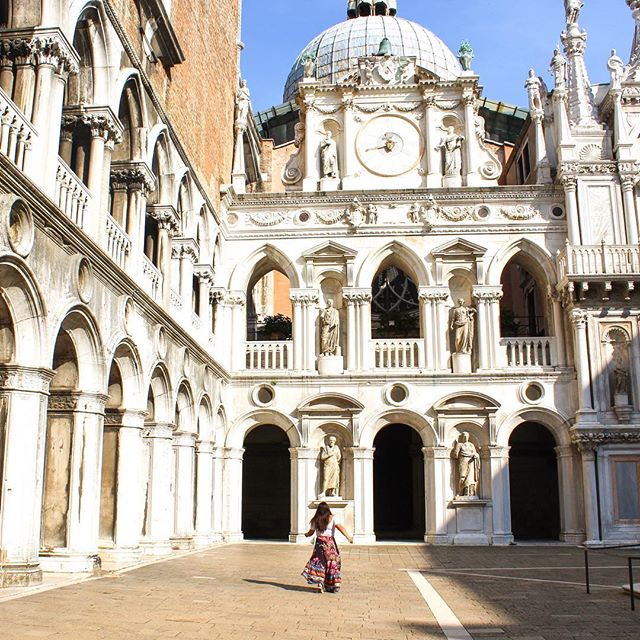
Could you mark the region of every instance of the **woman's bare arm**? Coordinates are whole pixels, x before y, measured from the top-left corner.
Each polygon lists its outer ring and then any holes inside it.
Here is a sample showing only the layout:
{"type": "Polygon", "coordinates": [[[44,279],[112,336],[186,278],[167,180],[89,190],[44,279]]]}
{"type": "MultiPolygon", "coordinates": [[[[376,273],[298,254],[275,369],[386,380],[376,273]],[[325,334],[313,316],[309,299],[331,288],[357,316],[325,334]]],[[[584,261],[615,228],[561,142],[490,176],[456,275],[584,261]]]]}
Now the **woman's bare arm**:
{"type": "Polygon", "coordinates": [[[315,534],[315,530],[314,528],[310,528],[304,535],[306,536],[304,537],[310,537],[315,534]]]}
{"type": "Polygon", "coordinates": [[[353,539],[344,527],[340,524],[336,523],[336,528],[346,537],[350,544],[353,544],[353,539]]]}

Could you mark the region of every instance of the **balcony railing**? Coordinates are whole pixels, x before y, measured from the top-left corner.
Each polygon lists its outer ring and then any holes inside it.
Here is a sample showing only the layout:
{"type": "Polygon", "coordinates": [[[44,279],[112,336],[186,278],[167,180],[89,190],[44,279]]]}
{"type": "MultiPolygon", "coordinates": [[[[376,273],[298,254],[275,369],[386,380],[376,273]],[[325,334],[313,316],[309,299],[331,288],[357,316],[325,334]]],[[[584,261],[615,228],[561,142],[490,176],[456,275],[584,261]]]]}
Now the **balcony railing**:
{"type": "Polygon", "coordinates": [[[170,308],[178,313],[181,313],[183,308],[183,303],[182,299],[178,293],[172,289],[170,293],[170,308]]]}
{"type": "Polygon", "coordinates": [[[58,164],[56,176],[55,204],[61,209],[63,213],[81,228],[84,228],[85,216],[92,197],[86,187],[60,157],[58,160],[58,164]]]}
{"type": "Polygon", "coordinates": [[[560,279],[573,276],[592,276],[625,275],[640,274],[640,248],[636,245],[610,245],[603,242],[599,245],[585,245],[575,246],[569,245],[558,255],[558,266],[560,279]]]}
{"type": "Polygon", "coordinates": [[[292,341],[248,341],[246,344],[246,361],[245,365],[247,370],[286,370],[292,368],[292,355],[293,345],[292,341]]]}
{"type": "Polygon", "coordinates": [[[371,341],[371,347],[373,354],[374,369],[418,369],[424,367],[424,360],[423,339],[375,339],[371,341]]]}
{"type": "Polygon", "coordinates": [[[202,322],[200,317],[196,312],[192,312],[192,324],[193,328],[197,331],[201,331],[200,330],[202,326],[202,322]]]}
{"type": "Polygon", "coordinates": [[[502,338],[500,342],[504,352],[504,360],[505,366],[510,368],[551,367],[558,365],[556,346],[556,338],[550,337],[511,337],[507,338],[502,338]]]}
{"type": "Polygon", "coordinates": [[[126,262],[131,249],[131,242],[128,236],[113,217],[107,215],[106,225],[107,237],[107,252],[120,268],[125,268],[126,262]]]}
{"type": "Polygon", "coordinates": [[[143,288],[153,299],[157,301],[159,297],[161,284],[162,280],[162,276],[160,272],[147,257],[143,255],[142,260],[143,288]]]}
{"type": "Polygon", "coordinates": [[[15,164],[19,170],[24,171],[30,149],[37,134],[34,128],[3,90],[0,89],[0,152],[15,164]]]}

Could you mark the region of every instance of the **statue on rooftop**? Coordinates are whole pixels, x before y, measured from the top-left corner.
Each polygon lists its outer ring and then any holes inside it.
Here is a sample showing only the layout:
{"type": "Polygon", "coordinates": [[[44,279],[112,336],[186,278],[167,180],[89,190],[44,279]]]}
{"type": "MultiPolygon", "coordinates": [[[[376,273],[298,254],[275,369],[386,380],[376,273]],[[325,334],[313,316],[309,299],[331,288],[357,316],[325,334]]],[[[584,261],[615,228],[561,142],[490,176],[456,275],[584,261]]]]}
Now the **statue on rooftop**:
{"type": "Polygon", "coordinates": [[[610,85],[612,90],[617,90],[621,89],[621,85],[624,73],[624,64],[621,58],[617,54],[616,50],[613,49],[607,63],[607,67],[610,73],[611,80],[610,85]]]}
{"type": "Polygon", "coordinates": [[[311,53],[306,54],[303,60],[304,80],[316,80],[316,57],[314,53],[310,52],[311,53]]]}
{"type": "Polygon", "coordinates": [[[566,21],[567,27],[578,23],[580,12],[584,5],[584,3],[579,0],[565,0],[565,5],[566,21]]]}
{"type": "Polygon", "coordinates": [[[242,79],[236,93],[236,126],[246,128],[247,124],[248,116],[250,105],[250,92],[247,86],[246,80],[242,79]]]}
{"type": "Polygon", "coordinates": [[[567,63],[559,48],[554,49],[554,55],[551,61],[550,71],[551,71],[554,77],[556,89],[564,89],[566,85],[566,67],[567,63]]]}

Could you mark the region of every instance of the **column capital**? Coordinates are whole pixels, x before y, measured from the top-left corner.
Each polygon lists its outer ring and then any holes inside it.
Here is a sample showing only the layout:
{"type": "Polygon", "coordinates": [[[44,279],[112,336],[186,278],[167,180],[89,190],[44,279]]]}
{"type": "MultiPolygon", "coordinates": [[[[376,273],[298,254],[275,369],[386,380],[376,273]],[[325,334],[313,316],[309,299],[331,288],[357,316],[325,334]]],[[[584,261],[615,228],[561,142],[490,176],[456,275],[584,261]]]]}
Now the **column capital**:
{"type": "Polygon", "coordinates": [[[318,449],[314,449],[306,447],[290,447],[289,450],[292,459],[301,460],[316,460],[318,457],[318,449]]]}
{"type": "Polygon", "coordinates": [[[146,423],[143,435],[145,438],[154,439],[160,439],[171,440],[173,436],[174,425],[170,423],[146,423]]]}
{"type": "Polygon", "coordinates": [[[244,448],[224,448],[225,455],[225,459],[238,460],[243,460],[243,457],[245,450],[244,448]]]}
{"type": "Polygon", "coordinates": [[[425,457],[425,458],[436,459],[451,459],[451,449],[446,446],[434,446],[432,447],[423,447],[422,451],[425,457]]]}
{"type": "Polygon", "coordinates": [[[587,324],[588,318],[588,313],[582,309],[574,308],[569,312],[569,317],[573,325],[577,328],[585,328],[587,324]]]}
{"type": "Polygon", "coordinates": [[[178,447],[195,448],[197,435],[196,433],[187,431],[173,431],[173,444],[178,447]]]}
{"type": "Polygon", "coordinates": [[[246,293],[243,291],[225,291],[223,299],[224,303],[228,306],[237,307],[242,307],[246,305],[246,293]]]}
{"type": "Polygon", "coordinates": [[[204,282],[210,285],[214,282],[214,271],[211,265],[205,264],[194,264],[194,275],[198,278],[200,282],[204,282]]]}
{"type": "Polygon", "coordinates": [[[373,460],[374,457],[375,447],[370,448],[364,447],[350,447],[350,451],[352,452],[354,460],[360,459],[361,460],[373,460]]]}
{"type": "Polygon", "coordinates": [[[224,288],[220,287],[212,287],[210,290],[210,302],[217,304],[224,300],[225,292],[224,288]]]}
{"type": "Polygon", "coordinates": [[[15,365],[0,365],[0,390],[5,391],[26,391],[47,394],[49,391],[49,386],[54,374],[53,370],[46,368],[34,368],[15,365]]]}
{"type": "Polygon", "coordinates": [[[48,404],[49,411],[68,411],[94,414],[104,416],[105,410],[105,406],[109,398],[106,394],[71,391],[55,391],[50,393],[48,404]]]}
{"type": "Polygon", "coordinates": [[[319,305],[319,291],[316,289],[307,289],[299,288],[299,289],[290,289],[290,300],[295,303],[305,306],[319,305]]]}
{"type": "Polygon", "coordinates": [[[127,162],[115,161],[111,163],[111,172],[110,177],[111,183],[114,188],[120,188],[135,191],[141,191],[146,196],[156,188],[156,178],[149,167],[145,162],[127,162]]]}
{"type": "Polygon", "coordinates": [[[577,176],[565,174],[561,176],[560,181],[566,193],[575,192],[577,185],[577,176]]]}
{"type": "Polygon", "coordinates": [[[167,229],[171,235],[177,234],[179,230],[179,224],[177,212],[172,205],[156,205],[147,205],[147,214],[156,220],[161,229],[167,229]]]}
{"type": "Polygon", "coordinates": [[[100,138],[107,142],[119,143],[121,141],[124,127],[116,115],[109,106],[86,106],[79,106],[65,107],[63,113],[63,126],[70,127],[73,123],[75,117],[75,126],[81,125],[86,127],[90,130],[92,138],[100,138]]]}
{"type": "Polygon", "coordinates": [[[482,451],[486,449],[488,453],[490,458],[497,459],[508,459],[509,457],[510,446],[494,445],[488,445],[490,446],[482,447],[482,451]]]}
{"type": "Polygon", "coordinates": [[[372,289],[370,288],[345,287],[342,291],[342,295],[343,299],[350,303],[360,304],[369,303],[372,301],[372,289]]]}
{"type": "Polygon", "coordinates": [[[209,440],[196,440],[195,445],[197,455],[198,454],[214,454],[214,443],[209,440]]]}
{"type": "Polygon", "coordinates": [[[488,303],[497,303],[502,299],[503,295],[502,285],[493,286],[491,285],[475,285],[472,289],[472,296],[477,302],[488,303]]]}
{"type": "Polygon", "coordinates": [[[447,287],[437,286],[420,286],[418,292],[420,300],[426,300],[438,302],[443,302],[447,300],[449,296],[449,290],[447,287]]]}
{"type": "Polygon", "coordinates": [[[185,237],[174,237],[172,241],[172,258],[187,259],[191,261],[194,264],[199,260],[199,247],[194,239],[185,237]]]}

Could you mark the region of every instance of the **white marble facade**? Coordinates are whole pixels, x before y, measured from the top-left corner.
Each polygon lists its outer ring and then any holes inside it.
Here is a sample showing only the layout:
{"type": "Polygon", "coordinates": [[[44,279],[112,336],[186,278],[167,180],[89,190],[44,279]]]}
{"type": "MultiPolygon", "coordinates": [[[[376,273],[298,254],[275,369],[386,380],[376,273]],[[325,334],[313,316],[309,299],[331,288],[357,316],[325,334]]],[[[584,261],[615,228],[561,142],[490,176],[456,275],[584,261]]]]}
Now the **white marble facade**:
{"type": "MultiPolygon", "coordinates": [[[[0,36],[38,54],[48,41],[50,57],[35,55],[22,66],[3,61],[0,77],[0,393],[0,585],[38,583],[42,570],[89,571],[101,560],[125,561],[244,537],[254,478],[247,473],[269,425],[281,432],[284,463],[262,458],[264,483],[285,498],[270,511],[282,515],[273,528],[300,543],[320,494],[319,451],[330,435],[342,451],[339,491],[330,501],[359,543],[374,543],[387,513],[379,478],[384,455],[382,435],[402,426],[413,536],[432,544],[511,544],[519,505],[530,469],[515,471],[518,429],[531,424],[547,435],[551,464],[535,471],[536,481],[553,475],[557,496],[557,540],[595,543],[637,540],[640,535],[640,394],[638,217],[640,54],[637,50],[620,78],[614,59],[611,86],[593,93],[582,55],[586,38],[571,15],[562,36],[564,57],[555,59],[555,88],[549,95],[535,73],[526,81],[531,113],[525,137],[532,168],[524,184],[499,179],[504,168],[486,141],[478,114],[478,78],[469,70],[444,80],[411,55],[364,56],[353,61],[349,77],[300,77],[301,124],[282,193],[245,193],[247,160],[236,149],[233,181],[216,209],[133,70],[119,69],[119,34],[107,28],[111,44],[92,104],[63,106],[63,86],[83,70],[72,44],[77,12],[42,27],[50,41],[27,33],[0,36]],[[254,284],[273,269],[287,277],[292,314],[292,338],[247,340],[248,302],[254,284]],[[405,274],[415,288],[415,331],[382,336],[372,329],[378,274],[392,268],[405,274]],[[538,325],[521,325],[515,335],[505,333],[510,266],[517,265],[515,281],[527,272],[538,325]],[[476,496],[460,495],[455,448],[464,432],[479,454],[476,496]],[[451,311],[459,298],[474,311],[471,353],[459,354],[452,338],[451,311]],[[320,354],[319,315],[331,299],[339,314],[339,340],[331,355],[320,354]],[[117,110],[123,90],[138,101],[143,126],[128,129],[117,110]],[[329,131],[336,144],[337,171],[324,173],[320,146],[329,131]],[[84,179],[78,176],[77,127],[91,132],[84,179]],[[117,150],[123,136],[131,142],[127,159],[117,150]]],[[[640,4],[628,0],[640,27],[640,4]]],[[[234,132],[242,141],[247,115],[234,132]]],[[[91,20],[103,20],[99,2],[91,20]]]]}

